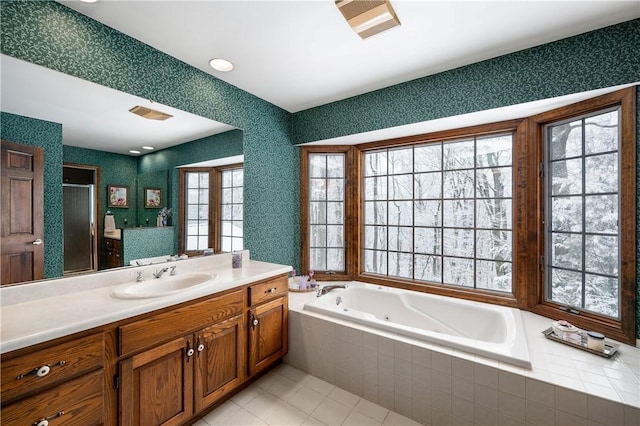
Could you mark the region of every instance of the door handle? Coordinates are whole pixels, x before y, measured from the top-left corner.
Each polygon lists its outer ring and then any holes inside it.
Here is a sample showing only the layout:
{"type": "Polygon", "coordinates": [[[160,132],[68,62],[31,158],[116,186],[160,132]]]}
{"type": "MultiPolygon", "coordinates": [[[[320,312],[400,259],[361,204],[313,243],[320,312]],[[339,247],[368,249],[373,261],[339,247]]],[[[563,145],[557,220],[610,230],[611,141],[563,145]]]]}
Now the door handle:
{"type": "Polygon", "coordinates": [[[39,239],[37,239],[31,243],[34,245],[42,245],[43,243],[43,241],[42,240],[38,238],[39,239]]]}

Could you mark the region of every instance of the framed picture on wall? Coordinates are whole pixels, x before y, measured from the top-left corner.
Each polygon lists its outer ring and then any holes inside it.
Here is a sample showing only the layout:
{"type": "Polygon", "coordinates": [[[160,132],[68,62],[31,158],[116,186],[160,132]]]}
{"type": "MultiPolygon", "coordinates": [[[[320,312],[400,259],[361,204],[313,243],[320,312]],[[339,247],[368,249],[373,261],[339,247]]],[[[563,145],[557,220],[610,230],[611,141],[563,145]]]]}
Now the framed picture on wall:
{"type": "Polygon", "coordinates": [[[144,201],[145,199],[145,208],[161,208],[161,189],[155,188],[145,188],[145,193],[144,191],[145,196],[144,201]]]}
{"type": "Polygon", "coordinates": [[[107,186],[108,200],[108,207],[113,208],[129,208],[129,186],[109,185],[107,186]]]}

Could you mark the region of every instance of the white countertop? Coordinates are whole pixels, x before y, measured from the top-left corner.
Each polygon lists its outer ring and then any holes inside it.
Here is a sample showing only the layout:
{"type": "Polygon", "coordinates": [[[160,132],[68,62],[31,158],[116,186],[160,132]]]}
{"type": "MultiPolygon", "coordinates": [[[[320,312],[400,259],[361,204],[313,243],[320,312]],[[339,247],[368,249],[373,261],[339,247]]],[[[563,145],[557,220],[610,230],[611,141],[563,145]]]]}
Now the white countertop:
{"type": "Polygon", "coordinates": [[[4,353],[117,321],[209,295],[260,280],[287,273],[293,269],[289,266],[250,260],[245,250],[242,268],[231,269],[231,253],[173,262],[167,264],[125,268],[76,277],[42,281],[0,289],[0,316],[1,324],[0,353],[4,353]],[[138,271],[143,271],[147,280],[151,280],[153,271],[161,266],[177,266],[178,275],[182,272],[206,271],[218,275],[210,284],[165,297],[126,300],[113,298],[109,295],[115,287],[124,283],[134,283],[138,271]]]}

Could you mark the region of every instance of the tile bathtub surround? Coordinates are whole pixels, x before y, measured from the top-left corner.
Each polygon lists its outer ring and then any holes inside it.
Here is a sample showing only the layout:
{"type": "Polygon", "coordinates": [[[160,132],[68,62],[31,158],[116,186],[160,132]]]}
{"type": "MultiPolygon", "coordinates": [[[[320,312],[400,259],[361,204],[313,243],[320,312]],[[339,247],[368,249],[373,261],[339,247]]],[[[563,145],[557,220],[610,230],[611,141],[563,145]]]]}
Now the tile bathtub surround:
{"type": "Polygon", "coordinates": [[[620,352],[614,359],[606,359],[546,339],[540,332],[549,326],[551,320],[527,312],[523,314],[533,369],[528,370],[432,344],[428,344],[383,332],[373,332],[368,328],[328,319],[301,309],[309,295],[291,293],[290,297],[289,330],[289,352],[284,361],[314,376],[423,424],[468,424],[563,425],[568,424],[637,425],[640,417],[640,349],[621,344],[620,352]]]}
{"type": "Polygon", "coordinates": [[[376,404],[285,364],[280,364],[267,374],[220,406],[194,424],[196,426],[267,425],[334,425],[373,426],[387,425],[391,426],[410,425],[418,426],[418,423],[376,404]]]}

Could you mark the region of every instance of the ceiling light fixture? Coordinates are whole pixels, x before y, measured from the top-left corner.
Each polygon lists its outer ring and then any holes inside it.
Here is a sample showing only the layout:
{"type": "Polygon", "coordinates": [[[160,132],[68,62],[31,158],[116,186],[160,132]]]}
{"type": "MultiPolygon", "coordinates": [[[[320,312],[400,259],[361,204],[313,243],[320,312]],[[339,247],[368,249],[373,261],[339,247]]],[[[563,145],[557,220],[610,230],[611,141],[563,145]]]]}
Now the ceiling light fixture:
{"type": "Polygon", "coordinates": [[[158,120],[162,121],[167,119],[173,117],[172,115],[145,107],[141,106],[136,106],[128,110],[131,112],[144,118],[154,120],[158,120]]]}
{"type": "Polygon", "coordinates": [[[389,0],[336,0],[335,4],[354,31],[363,39],[364,39],[397,26],[401,25],[389,0]]]}
{"type": "Polygon", "coordinates": [[[95,3],[99,0],[81,0],[82,2],[89,3],[95,3]]]}
{"type": "Polygon", "coordinates": [[[153,150],[156,148],[149,146],[143,146],[142,149],[147,150],[153,150]]]}
{"type": "Polygon", "coordinates": [[[214,69],[218,71],[224,72],[228,72],[233,70],[234,69],[234,65],[229,61],[221,58],[214,58],[209,61],[209,65],[214,69]]]}
{"type": "Polygon", "coordinates": [[[137,150],[130,150],[129,152],[133,154],[140,154],[141,152],[137,150]]]}

